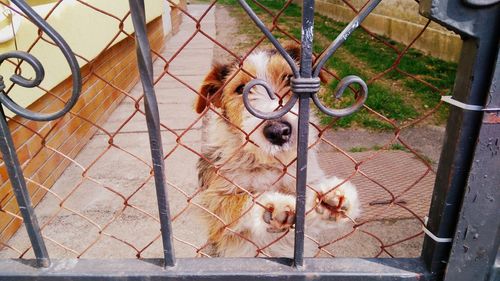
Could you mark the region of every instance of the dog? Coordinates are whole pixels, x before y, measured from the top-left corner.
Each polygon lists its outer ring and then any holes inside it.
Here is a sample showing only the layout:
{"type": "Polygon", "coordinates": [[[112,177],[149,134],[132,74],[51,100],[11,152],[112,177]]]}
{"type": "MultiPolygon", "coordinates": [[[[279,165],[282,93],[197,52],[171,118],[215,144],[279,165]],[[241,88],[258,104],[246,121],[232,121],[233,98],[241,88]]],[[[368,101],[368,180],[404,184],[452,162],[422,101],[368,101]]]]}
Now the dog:
{"type": "MultiPolygon", "coordinates": [[[[203,113],[210,103],[218,112],[208,126],[208,144],[197,164],[203,220],[208,230],[207,251],[210,256],[225,257],[247,257],[266,256],[289,257],[293,254],[295,211],[295,167],[298,121],[296,104],[289,113],[276,120],[262,120],[252,115],[244,106],[242,96],[244,85],[254,78],[264,79],[279,98],[272,100],[261,86],[254,87],[249,94],[249,99],[254,107],[264,112],[270,112],[286,102],[292,94],[290,90],[291,69],[283,57],[275,49],[265,49],[252,52],[240,66],[236,63],[214,65],[203,81],[195,105],[196,113],[203,113]]],[[[318,252],[317,242],[324,238],[325,230],[333,230],[356,218],[360,212],[360,205],[356,188],[351,182],[334,177],[326,177],[319,165],[315,146],[309,149],[307,174],[305,244],[304,256],[315,256],[318,252]]],[[[296,44],[287,44],[283,47],[298,64],[301,49],[296,44]]],[[[317,142],[319,133],[315,126],[310,125],[309,146],[317,142]]],[[[310,115],[311,123],[317,123],[317,117],[310,115]]],[[[321,79],[326,80],[322,72],[321,79]]]]}

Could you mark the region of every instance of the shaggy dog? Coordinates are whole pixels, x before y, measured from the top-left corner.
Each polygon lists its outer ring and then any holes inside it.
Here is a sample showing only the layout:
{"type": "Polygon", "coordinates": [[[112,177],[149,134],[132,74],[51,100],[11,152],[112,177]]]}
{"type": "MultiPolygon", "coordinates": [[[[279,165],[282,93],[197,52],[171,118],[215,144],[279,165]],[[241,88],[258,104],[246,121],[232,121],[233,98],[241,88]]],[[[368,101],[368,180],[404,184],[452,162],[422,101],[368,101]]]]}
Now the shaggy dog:
{"type": "MultiPolygon", "coordinates": [[[[276,50],[261,50],[254,52],[244,60],[241,71],[237,64],[217,65],[207,74],[200,90],[201,95],[196,102],[195,108],[198,113],[202,113],[210,102],[219,109],[220,115],[210,121],[208,146],[198,162],[199,183],[201,188],[201,205],[205,210],[203,218],[208,229],[208,242],[211,256],[232,257],[253,257],[261,254],[271,256],[291,256],[293,252],[295,209],[295,167],[297,136],[297,105],[287,114],[276,120],[262,120],[249,113],[244,106],[242,96],[244,85],[254,78],[265,80],[280,99],[271,99],[261,86],[254,87],[248,95],[253,107],[265,112],[270,112],[279,107],[280,103],[285,103],[290,95],[290,79],[292,75],[290,67],[276,50]]],[[[307,174],[306,227],[305,233],[310,239],[306,237],[305,256],[312,256],[318,251],[317,244],[313,242],[322,240],[326,229],[333,229],[358,216],[360,211],[357,191],[353,184],[335,177],[326,177],[318,164],[315,147],[309,149],[307,174]]],[[[300,54],[298,46],[287,44],[284,49],[297,61],[300,54]]],[[[310,126],[309,145],[318,141],[318,131],[314,126],[310,126]]],[[[315,116],[311,116],[311,123],[317,123],[315,116]]]]}

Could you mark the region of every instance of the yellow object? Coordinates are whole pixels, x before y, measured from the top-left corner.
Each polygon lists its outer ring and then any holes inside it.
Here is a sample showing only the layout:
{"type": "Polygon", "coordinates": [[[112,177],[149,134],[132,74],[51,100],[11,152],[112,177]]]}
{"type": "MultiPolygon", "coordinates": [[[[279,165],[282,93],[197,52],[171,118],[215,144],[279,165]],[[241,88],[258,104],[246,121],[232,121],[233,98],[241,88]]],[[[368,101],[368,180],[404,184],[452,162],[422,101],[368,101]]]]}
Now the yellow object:
{"type": "MultiPolygon", "coordinates": [[[[41,0],[26,1],[44,18],[50,13],[47,21],[68,43],[76,55],[81,68],[104,50],[114,45],[133,33],[132,23],[129,13],[128,0],[84,0],[85,5],[75,0],[64,0],[57,5],[57,1],[41,0]],[[98,10],[104,11],[112,16],[107,15],[98,10]]],[[[45,77],[40,87],[48,91],[70,76],[70,70],[64,57],[57,47],[47,42],[51,40],[44,34],[42,38],[38,38],[38,28],[24,17],[13,14],[10,20],[4,16],[10,28],[0,29],[0,39],[2,31],[15,29],[14,18],[21,18],[20,23],[13,38],[0,44],[0,53],[15,50],[17,45],[17,49],[26,51],[31,49],[30,53],[40,60],[45,70],[45,77]]],[[[46,93],[39,88],[27,89],[16,85],[8,94],[21,106],[26,107],[46,93]]],[[[166,11],[161,0],[146,0],[146,21],[148,22],[171,10],[166,11]]],[[[14,72],[15,65],[6,61],[0,66],[0,73],[4,78],[7,89],[11,84],[9,79],[14,72]]],[[[35,76],[28,64],[23,63],[21,69],[22,76],[28,78],[35,76]]],[[[7,8],[12,5],[12,10],[19,10],[6,0],[0,0],[0,8],[7,8]]]]}

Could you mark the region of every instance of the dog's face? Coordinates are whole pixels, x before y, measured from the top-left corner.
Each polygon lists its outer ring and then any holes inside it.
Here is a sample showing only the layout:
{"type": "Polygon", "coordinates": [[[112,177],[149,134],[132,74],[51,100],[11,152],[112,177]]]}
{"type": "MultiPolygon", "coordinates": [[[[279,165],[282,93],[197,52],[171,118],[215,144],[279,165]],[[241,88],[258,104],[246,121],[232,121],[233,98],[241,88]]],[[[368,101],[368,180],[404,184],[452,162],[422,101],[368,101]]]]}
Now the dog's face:
{"type": "MultiPolygon", "coordinates": [[[[256,51],[245,59],[241,68],[235,64],[214,66],[205,79],[200,91],[202,96],[198,98],[196,105],[197,112],[201,113],[206,108],[208,99],[215,106],[220,108],[222,114],[232,125],[234,131],[240,134],[243,142],[247,138],[256,145],[244,146],[253,149],[258,149],[266,154],[277,155],[294,151],[297,139],[298,105],[294,106],[291,111],[279,119],[269,120],[263,120],[254,116],[244,108],[242,95],[243,89],[248,82],[255,78],[265,80],[277,97],[272,100],[262,86],[254,86],[249,93],[250,104],[255,108],[263,112],[272,112],[288,101],[292,94],[290,87],[290,80],[293,75],[290,67],[282,56],[275,49],[256,51]]],[[[298,59],[300,48],[293,46],[286,46],[286,50],[294,59],[298,59]]],[[[310,130],[310,143],[314,142],[317,137],[317,131],[310,130]]]]}

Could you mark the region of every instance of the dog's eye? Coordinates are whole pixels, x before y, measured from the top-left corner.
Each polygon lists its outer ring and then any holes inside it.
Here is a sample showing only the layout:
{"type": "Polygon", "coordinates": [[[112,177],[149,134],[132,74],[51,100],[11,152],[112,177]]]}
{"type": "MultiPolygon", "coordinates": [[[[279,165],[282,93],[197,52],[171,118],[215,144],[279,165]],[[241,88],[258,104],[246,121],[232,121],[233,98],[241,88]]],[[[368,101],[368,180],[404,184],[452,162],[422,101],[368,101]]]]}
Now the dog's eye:
{"type": "Polygon", "coordinates": [[[287,74],[289,75],[283,75],[282,80],[283,81],[290,81],[290,79],[294,76],[291,74],[287,74]]]}
{"type": "Polygon", "coordinates": [[[235,92],[239,94],[239,95],[243,94],[243,89],[245,85],[243,84],[239,85],[235,90],[235,92]]]}

